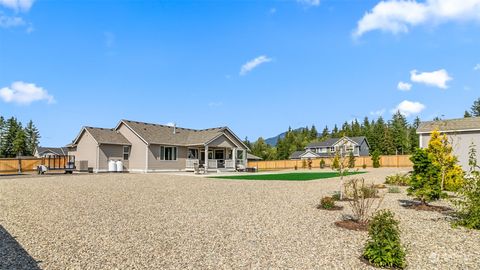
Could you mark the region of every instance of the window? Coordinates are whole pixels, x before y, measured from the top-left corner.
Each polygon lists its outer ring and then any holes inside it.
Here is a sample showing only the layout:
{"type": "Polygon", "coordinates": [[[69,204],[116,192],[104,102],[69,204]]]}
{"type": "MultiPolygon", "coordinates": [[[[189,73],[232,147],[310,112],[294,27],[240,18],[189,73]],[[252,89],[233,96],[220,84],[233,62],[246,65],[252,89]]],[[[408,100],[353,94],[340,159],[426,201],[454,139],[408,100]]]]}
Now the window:
{"type": "Polygon", "coordinates": [[[239,149],[238,151],[237,149],[237,159],[239,160],[243,160],[244,158],[244,150],[239,149]]]}
{"type": "Polygon", "coordinates": [[[188,149],[188,159],[198,159],[199,155],[198,154],[198,149],[188,149]]]}
{"type": "Polygon", "coordinates": [[[123,146],[123,160],[128,160],[129,158],[130,146],[123,146]]]}
{"type": "Polygon", "coordinates": [[[215,158],[215,159],[219,160],[224,159],[224,150],[215,150],[214,154],[215,158]]]}
{"type": "Polygon", "coordinates": [[[160,149],[160,159],[163,160],[177,160],[177,147],[167,146],[161,146],[160,149]]]}

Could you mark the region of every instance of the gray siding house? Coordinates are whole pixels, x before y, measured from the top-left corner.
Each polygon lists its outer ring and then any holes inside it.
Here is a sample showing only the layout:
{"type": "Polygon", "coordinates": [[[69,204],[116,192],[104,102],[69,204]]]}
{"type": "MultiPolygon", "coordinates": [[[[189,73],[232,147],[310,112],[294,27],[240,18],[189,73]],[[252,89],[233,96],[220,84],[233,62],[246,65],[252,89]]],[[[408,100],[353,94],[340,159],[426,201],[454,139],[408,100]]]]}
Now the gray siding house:
{"type": "Polygon", "coordinates": [[[431,133],[436,129],[442,134],[446,134],[453,148],[453,153],[458,159],[460,164],[464,170],[469,170],[468,161],[468,157],[469,149],[472,143],[474,144],[478,153],[480,153],[480,117],[471,117],[467,118],[445,120],[435,121],[421,122],[417,130],[417,134],[419,135],[419,143],[420,148],[427,148],[430,140],[431,133]]]}
{"type": "Polygon", "coordinates": [[[74,155],[77,163],[88,161],[88,167],[92,167],[94,172],[103,172],[108,170],[108,164],[109,160],[122,161],[124,171],[137,172],[184,171],[194,171],[194,163],[203,164],[207,170],[234,170],[239,166],[246,166],[248,147],[227,127],[212,128],[199,130],[126,120],[121,120],[114,129],[86,127],[83,128],[70,146],[69,154],[74,155]]]}
{"type": "Polygon", "coordinates": [[[289,158],[293,160],[304,159],[310,159],[326,157],[331,157],[338,151],[342,151],[343,153],[347,153],[352,152],[354,156],[369,156],[369,144],[365,136],[359,137],[351,137],[333,138],[320,142],[315,142],[310,144],[306,146],[304,151],[297,151],[293,153],[289,158]]]}

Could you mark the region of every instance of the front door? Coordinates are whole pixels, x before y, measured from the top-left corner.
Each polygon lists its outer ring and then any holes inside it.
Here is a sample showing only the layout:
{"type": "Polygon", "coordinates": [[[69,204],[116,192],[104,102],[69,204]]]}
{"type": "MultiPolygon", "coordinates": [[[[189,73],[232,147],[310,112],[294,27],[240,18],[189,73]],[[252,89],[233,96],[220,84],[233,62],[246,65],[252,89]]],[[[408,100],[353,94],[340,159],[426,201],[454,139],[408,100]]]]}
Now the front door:
{"type": "Polygon", "coordinates": [[[218,149],[214,151],[214,157],[217,161],[218,168],[223,168],[225,167],[225,163],[224,150],[222,149],[218,149]]]}

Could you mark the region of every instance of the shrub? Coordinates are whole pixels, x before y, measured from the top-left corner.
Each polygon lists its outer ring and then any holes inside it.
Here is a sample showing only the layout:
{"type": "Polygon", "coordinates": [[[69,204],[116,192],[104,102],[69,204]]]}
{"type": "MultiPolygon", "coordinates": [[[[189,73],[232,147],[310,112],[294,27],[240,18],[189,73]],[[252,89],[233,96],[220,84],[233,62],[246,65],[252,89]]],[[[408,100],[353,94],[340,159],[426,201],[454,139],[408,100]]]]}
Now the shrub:
{"type": "Polygon", "coordinates": [[[335,200],[331,197],[327,196],[322,198],[320,203],[319,208],[326,209],[333,209],[335,206],[335,200]]]}
{"type": "Polygon", "coordinates": [[[311,170],[312,168],[312,160],[310,159],[309,158],[307,164],[308,162],[308,169],[311,170]]]}
{"type": "Polygon", "coordinates": [[[369,220],[371,213],[379,207],[383,199],[383,198],[377,196],[378,192],[375,188],[374,192],[372,190],[372,185],[369,186],[365,184],[365,180],[362,178],[353,178],[348,181],[344,186],[345,190],[345,195],[349,200],[349,204],[352,209],[353,217],[352,215],[353,220],[361,223],[365,223],[369,220]],[[374,205],[376,201],[378,202],[374,208],[374,205]],[[374,193],[376,194],[372,197],[373,192],[374,193]],[[378,200],[375,198],[381,198],[378,200]]]}
{"type": "Polygon", "coordinates": [[[367,167],[366,163],[365,165],[364,163],[362,166],[363,169],[366,169],[367,167]]]}
{"type": "Polygon", "coordinates": [[[404,247],[401,245],[399,228],[398,226],[399,222],[394,219],[394,214],[388,210],[383,210],[376,213],[369,224],[368,230],[369,238],[363,253],[363,257],[374,266],[385,268],[385,267],[402,269],[406,266],[405,257],[406,253],[404,247]]]}
{"type": "Polygon", "coordinates": [[[410,159],[413,163],[413,167],[414,171],[410,180],[410,186],[408,190],[408,194],[416,196],[423,204],[434,200],[438,200],[443,195],[441,189],[441,179],[439,176],[440,171],[439,167],[432,162],[431,155],[429,155],[425,149],[416,149],[416,150],[410,159]]]}
{"type": "Polygon", "coordinates": [[[401,190],[397,187],[389,187],[388,189],[388,193],[401,193],[401,190]]]}
{"type": "Polygon", "coordinates": [[[307,161],[306,160],[302,160],[302,167],[304,170],[307,166],[307,161]]]}
{"type": "Polygon", "coordinates": [[[450,191],[457,191],[465,184],[464,179],[464,173],[462,169],[459,165],[455,164],[446,171],[445,180],[445,190],[450,191]]]}
{"type": "Polygon", "coordinates": [[[371,159],[373,164],[373,168],[379,168],[381,166],[380,163],[380,152],[377,150],[375,150],[372,154],[371,159]]]}
{"type": "Polygon", "coordinates": [[[332,166],[331,164],[332,169],[339,169],[340,167],[340,161],[338,156],[336,155],[333,160],[332,162],[332,166]]]}
{"type": "Polygon", "coordinates": [[[294,170],[298,170],[298,166],[296,164],[294,167],[294,170]]]}
{"type": "Polygon", "coordinates": [[[320,162],[320,168],[323,168],[321,169],[325,168],[325,163],[324,159],[321,159],[320,162]]]}
{"type": "Polygon", "coordinates": [[[350,168],[354,168],[355,166],[355,162],[356,160],[354,155],[353,152],[350,152],[349,154],[348,163],[348,167],[350,168]]]}
{"type": "Polygon", "coordinates": [[[339,191],[335,191],[331,197],[336,201],[340,201],[341,199],[341,192],[339,191]]]}
{"type": "Polygon", "coordinates": [[[408,186],[410,182],[411,177],[409,175],[401,174],[394,174],[396,175],[391,175],[386,177],[385,184],[403,186],[408,186]]]}
{"type": "Polygon", "coordinates": [[[475,146],[472,144],[470,148],[470,158],[469,163],[471,167],[469,176],[465,178],[463,187],[458,191],[459,196],[461,199],[454,202],[458,209],[457,214],[458,220],[453,224],[466,227],[472,229],[480,229],[480,173],[477,169],[476,153],[475,146]]]}

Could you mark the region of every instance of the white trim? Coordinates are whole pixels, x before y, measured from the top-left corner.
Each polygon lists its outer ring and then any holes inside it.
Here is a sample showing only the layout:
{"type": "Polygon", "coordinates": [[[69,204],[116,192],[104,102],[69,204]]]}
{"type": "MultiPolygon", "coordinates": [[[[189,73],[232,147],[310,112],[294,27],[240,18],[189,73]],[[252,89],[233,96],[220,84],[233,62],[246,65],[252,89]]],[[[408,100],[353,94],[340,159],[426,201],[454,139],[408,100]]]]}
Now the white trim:
{"type": "Polygon", "coordinates": [[[146,144],[146,154],[145,158],[146,156],[145,172],[149,171],[148,170],[148,167],[149,163],[148,165],[149,161],[148,163],[149,150],[149,146],[150,145],[146,144]]]}
{"type": "Polygon", "coordinates": [[[228,130],[241,144],[245,147],[248,152],[250,150],[247,145],[246,146],[240,138],[238,138],[238,136],[228,127],[224,127],[224,129],[228,130]]]}
{"type": "Polygon", "coordinates": [[[100,159],[99,154],[100,145],[97,143],[96,159],[96,170],[98,173],[99,169],[99,163],[100,159]]]}

